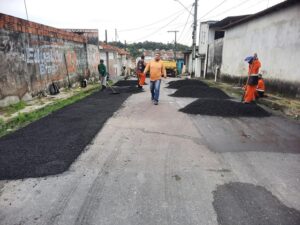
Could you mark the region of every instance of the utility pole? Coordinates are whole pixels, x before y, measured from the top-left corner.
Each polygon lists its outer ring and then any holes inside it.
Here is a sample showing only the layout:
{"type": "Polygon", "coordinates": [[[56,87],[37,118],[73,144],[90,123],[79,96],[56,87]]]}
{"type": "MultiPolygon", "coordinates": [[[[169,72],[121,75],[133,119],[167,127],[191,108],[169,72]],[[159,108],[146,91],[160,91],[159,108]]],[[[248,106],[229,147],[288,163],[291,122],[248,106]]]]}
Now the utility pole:
{"type": "Polygon", "coordinates": [[[188,13],[189,11],[189,15],[190,13],[193,17],[193,15],[190,11],[182,2],[178,0],[173,0],[177,2],[181,5],[181,6],[185,8],[188,13]]]}
{"type": "Polygon", "coordinates": [[[115,29],[115,42],[117,42],[117,29],[115,29]]]}
{"type": "Polygon", "coordinates": [[[192,52],[192,77],[196,76],[195,75],[195,67],[196,51],[196,43],[197,27],[197,12],[198,4],[198,0],[195,0],[194,11],[194,17],[193,32],[192,39],[193,37],[192,52]]]}
{"type": "MultiPolygon", "coordinates": [[[[107,48],[106,53],[106,65],[108,73],[109,73],[109,53],[107,48]]],[[[105,30],[105,44],[107,45],[108,44],[107,39],[107,30],[105,30]]]]}
{"type": "Polygon", "coordinates": [[[29,21],[27,9],[26,2],[26,0],[24,0],[25,9],[26,11],[27,21],[29,21]]]}
{"type": "Polygon", "coordinates": [[[174,50],[174,58],[176,62],[177,57],[176,57],[177,43],[177,32],[180,32],[175,30],[173,31],[168,31],[168,33],[175,33],[175,37],[174,50]]]}
{"type": "MultiPolygon", "coordinates": [[[[127,43],[125,39],[125,45],[124,43],[125,47],[124,45],[125,48],[126,53],[127,51],[127,43]]],[[[127,53],[126,55],[126,60],[127,58],[127,53]]]]}

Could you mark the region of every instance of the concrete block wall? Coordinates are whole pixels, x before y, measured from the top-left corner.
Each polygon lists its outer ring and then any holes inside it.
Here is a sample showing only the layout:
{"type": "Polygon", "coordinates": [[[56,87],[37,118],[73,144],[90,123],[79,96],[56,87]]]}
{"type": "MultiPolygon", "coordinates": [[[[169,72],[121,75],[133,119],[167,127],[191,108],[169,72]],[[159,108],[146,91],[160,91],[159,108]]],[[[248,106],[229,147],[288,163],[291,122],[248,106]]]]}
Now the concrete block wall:
{"type": "Polygon", "coordinates": [[[100,56],[98,46],[87,43],[87,38],[84,36],[36,23],[3,14],[0,14],[0,107],[15,103],[30,96],[34,96],[40,92],[48,89],[49,84],[53,81],[58,82],[63,85],[67,85],[69,81],[76,82],[79,77],[92,75],[96,75],[100,56]]]}
{"type": "MultiPolygon", "coordinates": [[[[239,79],[240,76],[247,76],[248,68],[248,64],[243,60],[248,56],[256,52],[262,64],[260,72],[267,81],[267,90],[280,93],[282,95],[300,98],[300,69],[299,65],[300,51],[300,3],[298,2],[288,7],[281,9],[230,28],[226,30],[224,40],[221,72],[224,79],[229,80],[239,79]]],[[[287,0],[285,4],[290,4],[287,0]]]]}

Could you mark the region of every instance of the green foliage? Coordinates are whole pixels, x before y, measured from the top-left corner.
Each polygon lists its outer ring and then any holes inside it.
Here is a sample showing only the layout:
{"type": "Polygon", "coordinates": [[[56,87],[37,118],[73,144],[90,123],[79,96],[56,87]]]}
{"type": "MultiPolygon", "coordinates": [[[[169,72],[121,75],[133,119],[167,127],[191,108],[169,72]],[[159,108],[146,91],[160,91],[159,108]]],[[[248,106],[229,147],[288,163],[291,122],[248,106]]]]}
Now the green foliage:
{"type": "Polygon", "coordinates": [[[23,101],[21,101],[17,103],[3,108],[0,110],[3,112],[7,115],[10,115],[23,109],[26,107],[26,103],[23,101]]]}
{"type": "Polygon", "coordinates": [[[0,120],[0,130],[3,125],[4,127],[4,121],[1,117],[0,120]]]}
{"type": "MultiPolygon", "coordinates": [[[[131,56],[136,57],[140,56],[141,52],[140,54],[139,49],[151,50],[155,50],[157,49],[161,50],[163,49],[167,50],[172,49],[174,48],[174,44],[170,43],[166,44],[160,42],[156,42],[146,41],[145,42],[141,42],[130,44],[125,45],[124,43],[120,42],[110,42],[109,44],[119,48],[125,49],[125,48],[130,52],[131,56]]],[[[191,47],[181,44],[177,43],[177,50],[179,51],[183,51],[188,49],[191,47]]]]}

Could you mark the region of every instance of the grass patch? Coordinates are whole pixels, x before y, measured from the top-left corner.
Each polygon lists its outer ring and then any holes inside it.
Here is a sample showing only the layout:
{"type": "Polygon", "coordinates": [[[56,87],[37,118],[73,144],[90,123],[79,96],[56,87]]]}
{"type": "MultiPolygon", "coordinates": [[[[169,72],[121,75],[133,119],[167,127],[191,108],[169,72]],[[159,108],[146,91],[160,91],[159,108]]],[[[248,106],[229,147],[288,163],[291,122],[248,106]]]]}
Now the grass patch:
{"type": "Polygon", "coordinates": [[[228,94],[232,96],[232,97],[236,97],[238,98],[242,96],[244,91],[243,89],[239,88],[233,88],[233,85],[228,84],[219,82],[216,82],[212,80],[201,80],[211,87],[214,87],[219,88],[224,91],[228,94]]]}
{"type": "Polygon", "coordinates": [[[90,95],[95,92],[100,90],[100,86],[97,86],[90,89],[82,91],[67,99],[62,99],[55,102],[35,111],[28,113],[19,113],[18,116],[7,122],[0,121],[0,137],[1,137],[18,129],[24,127],[29,124],[39,119],[48,115],[53,112],[58,110],[66,106],[74,103],[90,95]]]}
{"type": "Polygon", "coordinates": [[[6,116],[10,116],[10,115],[19,111],[25,108],[26,107],[26,103],[23,101],[21,101],[17,103],[3,108],[1,108],[1,112],[3,112],[6,116]]]}

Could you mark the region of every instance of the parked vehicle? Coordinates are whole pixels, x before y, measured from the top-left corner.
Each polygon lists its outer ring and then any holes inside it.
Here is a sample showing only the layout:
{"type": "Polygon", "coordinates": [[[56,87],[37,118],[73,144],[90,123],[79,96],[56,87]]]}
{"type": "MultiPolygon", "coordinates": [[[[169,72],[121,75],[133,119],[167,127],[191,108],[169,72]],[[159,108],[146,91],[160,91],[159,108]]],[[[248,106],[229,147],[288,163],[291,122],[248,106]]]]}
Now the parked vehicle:
{"type": "Polygon", "coordinates": [[[163,60],[163,63],[166,69],[167,75],[167,76],[172,77],[176,77],[177,73],[177,66],[176,61],[172,60],[163,60]]]}

